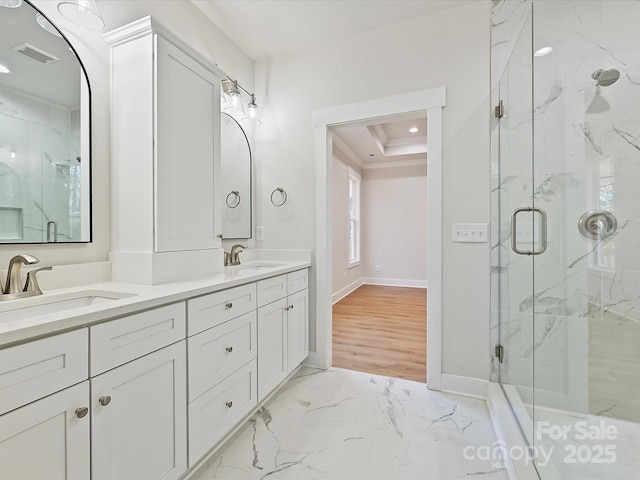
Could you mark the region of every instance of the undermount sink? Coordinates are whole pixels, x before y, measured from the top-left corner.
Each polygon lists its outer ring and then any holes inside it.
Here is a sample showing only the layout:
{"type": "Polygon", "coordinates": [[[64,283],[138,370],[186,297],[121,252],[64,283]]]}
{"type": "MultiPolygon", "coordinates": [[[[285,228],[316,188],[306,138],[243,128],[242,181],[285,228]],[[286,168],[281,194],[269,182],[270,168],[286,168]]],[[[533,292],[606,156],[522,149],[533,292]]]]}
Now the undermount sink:
{"type": "Polygon", "coordinates": [[[284,265],[284,263],[272,262],[253,262],[251,263],[243,264],[233,267],[233,271],[238,275],[249,275],[254,274],[261,273],[265,271],[269,271],[284,265]]]}
{"type": "Polygon", "coordinates": [[[133,296],[136,294],[121,292],[97,290],[86,290],[82,291],[48,295],[46,294],[40,296],[21,299],[11,300],[4,302],[0,302],[0,322],[14,321],[36,316],[60,312],[77,308],[109,302],[133,296]]]}

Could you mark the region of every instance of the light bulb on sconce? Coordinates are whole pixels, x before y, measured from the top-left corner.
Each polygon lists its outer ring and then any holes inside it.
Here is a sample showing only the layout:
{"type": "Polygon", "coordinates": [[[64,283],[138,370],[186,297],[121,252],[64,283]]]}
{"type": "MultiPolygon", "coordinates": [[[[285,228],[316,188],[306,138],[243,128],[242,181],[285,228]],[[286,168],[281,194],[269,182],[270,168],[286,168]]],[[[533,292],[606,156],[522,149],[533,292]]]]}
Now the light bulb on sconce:
{"type": "Polygon", "coordinates": [[[17,153],[13,147],[10,151],[10,157],[13,159],[17,158],[16,157],[16,153],[17,153]]]}
{"type": "Polygon", "coordinates": [[[75,25],[92,30],[103,30],[105,23],[97,5],[96,0],[67,0],[59,3],[57,8],[62,16],[75,25]]]}
{"type": "Polygon", "coordinates": [[[23,2],[21,1],[23,0],[0,0],[0,7],[13,8],[17,8],[21,6],[23,2]]]}
{"type": "Polygon", "coordinates": [[[253,93],[251,96],[250,102],[247,106],[248,110],[248,116],[241,119],[244,121],[251,121],[258,125],[262,123],[258,116],[258,106],[255,101],[255,97],[253,93]]]}

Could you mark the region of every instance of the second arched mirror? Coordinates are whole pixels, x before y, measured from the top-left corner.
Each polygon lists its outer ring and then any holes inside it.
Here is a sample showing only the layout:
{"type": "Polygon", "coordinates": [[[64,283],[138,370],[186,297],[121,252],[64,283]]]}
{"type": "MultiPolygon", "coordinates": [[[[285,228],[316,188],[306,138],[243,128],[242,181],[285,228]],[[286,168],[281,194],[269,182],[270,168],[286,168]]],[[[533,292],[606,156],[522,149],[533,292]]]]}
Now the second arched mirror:
{"type": "Polygon", "coordinates": [[[223,191],[222,216],[222,231],[224,239],[248,239],[252,237],[252,158],[250,145],[247,135],[239,123],[232,116],[221,112],[221,183],[223,191]]]}

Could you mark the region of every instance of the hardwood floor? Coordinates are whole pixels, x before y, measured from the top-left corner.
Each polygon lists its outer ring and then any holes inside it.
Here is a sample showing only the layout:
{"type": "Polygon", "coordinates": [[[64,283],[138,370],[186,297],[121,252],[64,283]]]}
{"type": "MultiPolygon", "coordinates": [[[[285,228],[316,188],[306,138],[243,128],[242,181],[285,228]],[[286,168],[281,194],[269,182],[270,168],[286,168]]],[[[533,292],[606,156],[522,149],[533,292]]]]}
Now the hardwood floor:
{"type": "Polygon", "coordinates": [[[426,289],[364,285],[333,306],[333,366],[365,372],[423,382],[426,380],[426,289]]]}

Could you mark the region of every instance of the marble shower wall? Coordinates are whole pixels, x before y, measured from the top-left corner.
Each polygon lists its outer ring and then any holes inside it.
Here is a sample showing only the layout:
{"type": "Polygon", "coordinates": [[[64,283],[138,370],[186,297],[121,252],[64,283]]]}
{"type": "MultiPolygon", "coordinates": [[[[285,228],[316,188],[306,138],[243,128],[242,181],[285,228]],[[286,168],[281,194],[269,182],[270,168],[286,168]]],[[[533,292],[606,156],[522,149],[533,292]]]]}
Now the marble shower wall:
{"type": "MultiPolygon", "coordinates": [[[[637,362],[594,362],[593,356],[638,358],[640,350],[640,261],[638,257],[640,209],[637,187],[640,183],[640,35],[637,25],[640,20],[640,1],[600,0],[550,2],[534,1],[534,50],[543,46],[554,47],[552,54],[534,59],[534,203],[548,212],[549,251],[535,260],[536,361],[535,365],[536,403],[574,411],[606,414],[624,418],[629,412],[624,405],[616,415],[617,391],[624,389],[634,393],[622,403],[629,404],[640,401],[640,373],[637,362]],[[593,210],[609,210],[617,217],[618,229],[615,235],[605,240],[587,239],[578,232],[577,223],[582,214],[593,210]],[[604,87],[597,86],[591,76],[596,69],[616,69],[622,74],[615,84],[604,87]],[[625,331],[627,342],[614,344],[616,329],[625,331]],[[617,390],[602,382],[603,378],[620,378],[617,390]]],[[[626,419],[638,421],[640,416],[626,419]]]]}
{"type": "MultiPolygon", "coordinates": [[[[640,404],[640,254],[640,204],[637,191],[640,184],[640,60],[640,2],[635,0],[536,1],[504,0],[493,3],[492,50],[492,98],[505,102],[505,116],[492,124],[492,343],[501,343],[506,349],[505,364],[493,364],[492,379],[514,385],[525,402],[532,402],[532,387],[535,383],[537,405],[585,413],[601,413],[635,421],[640,420],[640,408],[629,407],[640,404]],[[517,256],[510,250],[510,215],[514,208],[533,204],[548,214],[548,251],[534,258],[517,256]],[[590,210],[609,210],[618,218],[618,231],[607,240],[586,239],[577,229],[578,218],[590,210]],[[612,85],[600,88],[590,76],[597,69],[618,69],[622,77],[612,85]],[[555,48],[549,56],[532,57],[530,53],[546,45],[555,48]]],[[[518,244],[526,248],[525,239],[539,241],[538,223],[528,230],[523,216],[518,229],[518,244]]]]}
{"type": "Polygon", "coordinates": [[[43,242],[47,240],[46,235],[47,222],[54,221],[58,224],[59,241],[80,240],[81,188],[80,145],[80,124],[79,111],[71,111],[4,88],[0,92],[0,242],[43,242]]]}

